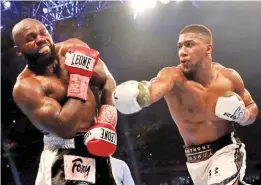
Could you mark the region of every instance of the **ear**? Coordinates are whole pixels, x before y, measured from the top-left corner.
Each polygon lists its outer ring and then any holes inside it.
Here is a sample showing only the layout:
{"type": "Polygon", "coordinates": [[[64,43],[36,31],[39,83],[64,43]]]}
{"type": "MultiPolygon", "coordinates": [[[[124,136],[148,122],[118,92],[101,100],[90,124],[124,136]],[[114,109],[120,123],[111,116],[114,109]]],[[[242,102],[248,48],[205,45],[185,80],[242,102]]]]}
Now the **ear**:
{"type": "Polygon", "coordinates": [[[209,43],[206,47],[206,53],[207,55],[211,55],[212,53],[213,46],[210,44],[209,43]]]}
{"type": "Polygon", "coordinates": [[[15,49],[18,56],[22,56],[22,54],[18,47],[15,45],[14,48],[15,49]]]}

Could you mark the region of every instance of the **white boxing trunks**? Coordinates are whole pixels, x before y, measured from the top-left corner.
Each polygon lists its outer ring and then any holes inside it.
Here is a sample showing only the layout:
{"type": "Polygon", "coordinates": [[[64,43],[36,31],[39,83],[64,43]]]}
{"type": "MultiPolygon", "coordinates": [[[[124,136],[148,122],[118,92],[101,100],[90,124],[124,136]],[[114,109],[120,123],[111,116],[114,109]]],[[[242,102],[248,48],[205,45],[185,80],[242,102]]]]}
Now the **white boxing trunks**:
{"type": "Polygon", "coordinates": [[[37,177],[34,185],[89,185],[93,184],[98,185],[116,185],[115,181],[113,177],[109,158],[99,157],[89,154],[86,147],[83,143],[83,135],[77,136],[73,139],[65,140],[52,135],[44,135],[44,149],[41,155],[41,157],[37,177]]]}
{"type": "Polygon", "coordinates": [[[234,132],[224,136],[213,142],[200,145],[186,147],[185,151],[187,158],[187,163],[188,170],[193,181],[194,185],[232,185],[238,180],[240,184],[244,184],[243,179],[245,174],[246,164],[246,156],[245,145],[236,137],[234,132]]]}

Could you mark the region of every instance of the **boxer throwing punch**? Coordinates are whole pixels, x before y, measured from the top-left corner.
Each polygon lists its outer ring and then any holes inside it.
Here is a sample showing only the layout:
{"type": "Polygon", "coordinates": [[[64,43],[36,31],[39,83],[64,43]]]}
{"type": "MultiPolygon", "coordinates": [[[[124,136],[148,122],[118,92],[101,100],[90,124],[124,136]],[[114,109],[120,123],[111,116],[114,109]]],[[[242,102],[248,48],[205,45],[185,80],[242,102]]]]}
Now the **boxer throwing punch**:
{"type": "Polygon", "coordinates": [[[239,74],[234,70],[225,67],[212,61],[212,35],[209,29],[202,25],[189,25],[180,32],[178,44],[180,63],[177,67],[165,67],[158,73],[157,77],[148,82],[127,81],[117,86],[113,95],[116,108],[121,112],[125,114],[135,113],[159,100],[164,97],[166,101],[172,117],[175,122],[184,141],[185,145],[185,151],[187,158],[187,164],[188,170],[195,185],[230,184],[228,185],[240,184],[244,176],[246,165],[246,154],[244,144],[238,139],[233,130],[232,121],[244,126],[248,125],[254,122],[258,113],[258,109],[249,92],[245,89],[244,84],[239,74]]]}
{"type": "Polygon", "coordinates": [[[13,90],[13,96],[16,103],[35,126],[45,134],[44,139],[44,149],[42,153],[37,177],[35,185],[88,184],[116,184],[112,176],[109,161],[109,157],[115,152],[117,140],[115,127],[117,122],[117,111],[112,104],[112,92],[116,85],[112,76],[105,65],[99,58],[99,52],[90,48],[83,42],[77,39],[70,39],[60,43],[54,43],[49,33],[42,23],[36,20],[27,18],[21,21],[14,26],[12,33],[14,42],[18,55],[25,58],[27,65],[18,77],[13,90]],[[98,87],[101,92],[100,102],[102,106],[97,117],[96,116],[97,103],[93,93],[90,88],[92,86],[98,87]]]}

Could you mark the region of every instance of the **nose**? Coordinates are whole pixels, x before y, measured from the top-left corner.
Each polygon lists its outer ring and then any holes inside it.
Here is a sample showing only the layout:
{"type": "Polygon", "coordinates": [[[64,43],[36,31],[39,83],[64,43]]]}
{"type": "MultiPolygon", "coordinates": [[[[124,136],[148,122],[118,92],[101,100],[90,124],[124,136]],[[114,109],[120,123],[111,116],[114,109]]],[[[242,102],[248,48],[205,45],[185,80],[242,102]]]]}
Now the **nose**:
{"type": "Polygon", "coordinates": [[[37,46],[41,46],[47,43],[47,41],[46,37],[42,36],[43,35],[38,35],[36,39],[36,42],[37,46]]]}
{"type": "Polygon", "coordinates": [[[186,50],[185,47],[181,47],[179,51],[179,57],[182,58],[186,57],[188,55],[186,50]]]}

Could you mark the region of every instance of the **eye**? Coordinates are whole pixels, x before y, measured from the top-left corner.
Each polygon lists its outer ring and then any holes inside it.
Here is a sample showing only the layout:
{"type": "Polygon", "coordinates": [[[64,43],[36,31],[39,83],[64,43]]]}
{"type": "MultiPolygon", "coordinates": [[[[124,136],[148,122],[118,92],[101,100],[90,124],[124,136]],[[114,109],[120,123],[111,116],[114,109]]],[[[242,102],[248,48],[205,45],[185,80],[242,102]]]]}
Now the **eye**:
{"type": "Polygon", "coordinates": [[[30,42],[34,40],[34,37],[30,36],[27,36],[26,39],[27,42],[30,42]]]}
{"type": "Polygon", "coordinates": [[[189,43],[186,43],[186,47],[192,48],[191,47],[194,45],[190,42],[187,42],[189,43]]]}
{"type": "Polygon", "coordinates": [[[32,34],[27,35],[26,38],[26,42],[31,42],[31,41],[35,40],[35,39],[37,35],[32,33],[32,34]]]}

